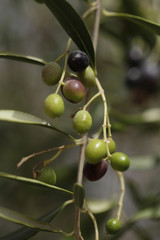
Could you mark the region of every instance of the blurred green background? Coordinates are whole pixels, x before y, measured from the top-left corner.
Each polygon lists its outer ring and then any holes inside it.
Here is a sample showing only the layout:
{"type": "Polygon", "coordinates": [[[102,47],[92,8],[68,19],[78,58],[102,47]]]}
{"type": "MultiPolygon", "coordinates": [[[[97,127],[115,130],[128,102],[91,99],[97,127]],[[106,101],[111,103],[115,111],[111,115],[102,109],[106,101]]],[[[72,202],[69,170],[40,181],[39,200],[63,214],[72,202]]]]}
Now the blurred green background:
{"type": "MultiPolygon", "coordinates": [[[[116,143],[116,150],[127,153],[131,158],[131,168],[125,173],[126,191],[122,216],[122,224],[141,209],[158,205],[160,198],[160,182],[159,178],[160,168],[159,162],[160,150],[160,118],[156,123],[140,125],[122,120],[128,114],[140,114],[147,109],[160,108],[160,78],[159,65],[160,39],[146,29],[122,20],[108,20],[102,18],[97,55],[97,63],[98,75],[106,94],[112,127],[113,137],[116,143]],[[128,62],[126,57],[133,46],[138,46],[142,51],[147,63],[156,66],[157,72],[157,92],[140,95],[133,90],[129,89],[126,84],[126,78],[128,71],[128,62]],[[118,110],[118,116],[113,112],[118,110]]],[[[38,57],[48,61],[54,60],[65,51],[68,37],[57,21],[43,4],[39,4],[32,0],[1,0],[0,11],[0,51],[8,51],[38,57]]],[[[70,143],[67,138],[60,134],[40,127],[0,122],[0,130],[1,134],[0,143],[0,171],[11,173],[28,177],[32,177],[32,168],[38,162],[52,157],[53,153],[48,153],[35,158],[31,159],[18,170],[16,165],[23,157],[42,150],[70,143]]],[[[42,67],[35,65],[8,60],[0,58],[0,109],[12,109],[26,112],[50,121],[43,112],[43,101],[56,88],[45,86],[41,78],[42,67]]],[[[4,206],[37,218],[69,198],[67,194],[53,192],[6,180],[0,178],[0,205],[4,206]]],[[[144,0],[140,1],[132,0],[125,0],[113,1],[103,1],[104,7],[111,11],[123,11],[139,15],[160,23],[159,11],[160,7],[160,2],[155,0],[144,0]]],[[[114,171],[109,167],[107,174],[100,180],[96,182],[89,182],[84,179],[84,184],[86,191],[86,197],[90,199],[117,200],[120,193],[119,181],[114,171]]],[[[75,148],[63,152],[52,165],[57,173],[57,185],[71,190],[76,179],[76,170],[78,161],[79,149],[75,148]]],[[[139,222],[133,227],[127,230],[119,239],[123,240],[132,239],[158,240],[160,234],[159,221],[145,220],[139,222]]],[[[52,121],[56,126],[77,137],[72,128],[71,114],[84,104],[74,105],[65,101],[65,113],[60,119],[52,121]]],[[[90,137],[98,130],[103,120],[103,105],[98,98],[90,108],[93,119],[93,127],[90,133],[90,137]]],[[[67,231],[72,231],[72,226],[74,222],[74,207],[68,207],[56,220],[56,225],[67,231]]],[[[115,214],[117,208],[96,215],[101,231],[101,239],[106,239],[104,229],[104,222],[115,214]]],[[[83,217],[82,230],[87,239],[93,239],[93,230],[91,221],[87,217],[83,217]]],[[[0,237],[18,228],[16,224],[10,223],[0,219],[0,237]]],[[[47,233],[40,233],[32,238],[36,240],[47,239],[64,240],[64,236],[47,233]]],[[[67,1],[81,14],[86,10],[86,5],[83,0],[67,1]]],[[[93,18],[89,17],[86,21],[90,32],[92,28],[93,18]]],[[[71,49],[76,49],[76,45],[72,44],[71,49]]],[[[63,60],[59,63],[63,66],[63,60]]]]}

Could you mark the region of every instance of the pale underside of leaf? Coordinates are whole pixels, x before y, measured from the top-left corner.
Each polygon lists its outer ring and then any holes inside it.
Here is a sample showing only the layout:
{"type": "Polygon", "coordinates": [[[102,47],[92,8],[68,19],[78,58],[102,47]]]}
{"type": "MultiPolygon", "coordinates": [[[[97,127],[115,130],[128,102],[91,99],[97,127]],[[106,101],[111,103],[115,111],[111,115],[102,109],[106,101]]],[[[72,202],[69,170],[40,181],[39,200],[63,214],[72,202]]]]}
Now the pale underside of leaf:
{"type": "Polygon", "coordinates": [[[116,201],[115,200],[101,199],[100,200],[96,199],[95,200],[93,199],[87,199],[87,204],[89,208],[92,212],[94,214],[100,214],[108,211],[114,208],[116,204],[116,201]]]}
{"type": "Polygon", "coordinates": [[[36,125],[48,128],[52,130],[58,131],[59,132],[65,135],[71,139],[73,140],[73,137],[65,132],[61,130],[56,127],[55,127],[46,121],[40,118],[30,114],[19,111],[11,110],[0,110],[0,121],[6,121],[19,123],[26,124],[36,125]]]}
{"type": "Polygon", "coordinates": [[[22,62],[31,63],[31,64],[44,65],[47,63],[45,60],[31,56],[19,54],[10,52],[2,51],[0,51],[0,58],[8,59],[22,62]]]}

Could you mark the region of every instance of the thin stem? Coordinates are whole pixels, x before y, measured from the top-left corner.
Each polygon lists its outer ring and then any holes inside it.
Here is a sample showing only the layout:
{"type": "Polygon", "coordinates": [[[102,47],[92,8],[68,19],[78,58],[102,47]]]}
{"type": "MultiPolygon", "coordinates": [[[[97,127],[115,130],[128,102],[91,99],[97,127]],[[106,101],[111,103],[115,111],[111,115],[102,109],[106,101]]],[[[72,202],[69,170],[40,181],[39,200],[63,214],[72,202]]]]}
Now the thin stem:
{"type": "Polygon", "coordinates": [[[77,147],[76,146],[81,144],[81,141],[76,141],[76,143],[74,144],[67,145],[63,145],[59,147],[56,147],[45,150],[35,153],[32,154],[28,156],[22,158],[21,160],[17,165],[18,168],[22,166],[22,164],[23,164],[30,159],[39,155],[50,152],[56,150],[64,149],[68,149],[73,147],[77,147]]]}
{"type": "Polygon", "coordinates": [[[84,134],[86,135],[83,135],[82,140],[82,144],[80,153],[80,157],[78,167],[77,182],[77,183],[82,184],[83,172],[84,163],[85,157],[85,149],[87,144],[88,138],[88,134],[84,134]]]}
{"type": "Polygon", "coordinates": [[[53,157],[49,159],[44,161],[43,163],[44,167],[48,164],[55,160],[58,156],[62,153],[63,149],[60,149],[53,157]]]}
{"type": "Polygon", "coordinates": [[[119,176],[121,187],[121,192],[119,202],[118,204],[119,206],[117,214],[117,219],[120,220],[122,210],[123,206],[123,202],[125,193],[125,186],[124,177],[122,173],[117,171],[118,176],[119,176]]]}
{"type": "Polygon", "coordinates": [[[96,220],[96,219],[88,207],[85,201],[85,210],[86,208],[85,213],[87,213],[89,215],[93,222],[95,231],[95,240],[99,240],[99,236],[98,227],[96,220]]]}
{"type": "Polygon", "coordinates": [[[66,52],[65,57],[65,61],[63,70],[59,83],[55,93],[59,93],[58,92],[63,82],[66,72],[67,66],[67,62],[68,58],[69,50],[72,40],[70,37],[67,43],[66,52]]]}
{"type": "Polygon", "coordinates": [[[97,77],[96,80],[97,87],[102,98],[104,106],[104,116],[102,128],[103,128],[103,136],[105,143],[106,141],[107,155],[109,157],[111,155],[109,149],[107,138],[106,130],[106,126],[108,126],[108,136],[111,137],[111,125],[109,119],[107,105],[106,97],[105,96],[104,91],[97,77]]]}
{"type": "Polygon", "coordinates": [[[67,53],[64,53],[60,55],[55,61],[56,62],[60,61],[66,54],[67,53]]]}
{"type": "MultiPolygon", "coordinates": [[[[82,185],[83,173],[84,164],[85,156],[85,149],[87,144],[88,138],[88,134],[84,134],[86,135],[83,135],[82,139],[82,143],[80,153],[79,163],[78,165],[77,182],[78,183],[82,185]]],[[[74,232],[74,236],[75,238],[73,239],[77,240],[82,239],[81,233],[80,230],[80,210],[76,205],[75,207],[75,221],[74,232]]]]}
{"type": "Polygon", "coordinates": [[[88,17],[91,13],[97,9],[97,6],[96,5],[90,8],[83,14],[82,18],[84,19],[88,17]]]}
{"type": "Polygon", "coordinates": [[[96,8],[95,19],[94,24],[93,39],[93,43],[95,51],[96,51],[97,47],[99,32],[100,20],[102,8],[101,0],[96,0],[97,10],[96,8]]]}
{"type": "Polygon", "coordinates": [[[93,96],[87,103],[83,108],[84,110],[88,108],[88,107],[92,102],[94,100],[99,96],[101,95],[99,92],[93,96]]]}

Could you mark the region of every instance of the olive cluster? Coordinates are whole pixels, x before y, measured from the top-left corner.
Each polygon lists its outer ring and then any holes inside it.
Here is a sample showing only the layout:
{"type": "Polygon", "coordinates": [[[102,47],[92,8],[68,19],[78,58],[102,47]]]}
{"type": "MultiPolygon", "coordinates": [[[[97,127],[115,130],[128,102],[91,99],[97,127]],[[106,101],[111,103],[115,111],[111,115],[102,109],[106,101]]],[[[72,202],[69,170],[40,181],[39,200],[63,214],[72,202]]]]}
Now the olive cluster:
{"type": "MultiPolygon", "coordinates": [[[[86,88],[92,87],[96,85],[95,75],[94,72],[89,64],[89,59],[86,53],[80,50],[76,50],[69,55],[68,60],[68,65],[70,69],[74,72],[74,75],[67,73],[63,80],[60,87],[62,95],[65,99],[74,104],[79,103],[85,98],[86,94],[86,88]]],[[[59,117],[63,114],[64,110],[64,102],[62,97],[57,93],[50,94],[45,100],[44,107],[45,113],[51,118],[59,117]]],[[[57,62],[50,62],[45,65],[42,71],[42,78],[45,84],[49,86],[55,85],[61,80],[62,70],[60,66],[57,62]]],[[[84,109],[78,111],[75,115],[73,119],[73,128],[77,133],[82,134],[88,132],[92,125],[92,118],[88,111],[84,109]]]]}
{"type": "MultiPolygon", "coordinates": [[[[109,160],[113,169],[117,171],[124,171],[128,169],[130,163],[127,155],[123,153],[119,152],[115,152],[116,145],[112,138],[108,138],[106,141],[103,139],[91,139],[88,143],[86,147],[85,153],[86,161],[84,168],[84,175],[88,180],[92,181],[96,181],[103,177],[107,171],[108,167],[108,160],[109,160]],[[107,156],[109,152],[111,154],[107,156]]],[[[85,97],[86,93],[86,88],[92,87],[96,86],[96,80],[94,72],[89,64],[89,59],[86,53],[79,50],[76,50],[69,55],[67,63],[69,67],[76,75],[73,75],[65,77],[61,85],[61,90],[63,97],[72,103],[79,103],[85,97]]],[[[44,104],[44,108],[46,113],[49,117],[54,118],[61,116],[64,110],[64,102],[62,97],[57,93],[53,93],[48,96],[45,100],[44,104]]],[[[89,131],[92,125],[92,118],[90,114],[85,108],[77,111],[73,118],[73,129],[79,134],[83,134],[89,131]]],[[[50,86],[57,84],[61,78],[62,72],[61,68],[59,64],[55,62],[50,62],[45,65],[42,71],[42,78],[45,83],[50,86]]]]}
{"type": "Polygon", "coordinates": [[[127,87],[132,91],[133,95],[133,99],[135,103],[142,103],[146,100],[151,96],[156,93],[159,87],[159,80],[160,76],[159,71],[159,66],[156,64],[152,62],[148,62],[141,48],[137,46],[133,46],[135,47],[130,48],[128,52],[127,58],[127,62],[128,68],[125,82],[127,87]]]}
{"type": "Polygon", "coordinates": [[[115,142],[112,138],[108,138],[107,140],[107,144],[106,143],[103,139],[94,139],[90,140],[86,147],[85,153],[86,159],[86,163],[84,167],[84,175],[88,180],[92,181],[96,181],[103,177],[107,171],[108,167],[107,159],[108,160],[109,160],[111,164],[111,166],[114,170],[122,172],[125,171],[129,168],[130,162],[130,161],[127,155],[121,152],[115,152],[116,146],[115,142]],[[109,150],[111,156],[107,156],[107,146],[108,145],[109,150]]]}

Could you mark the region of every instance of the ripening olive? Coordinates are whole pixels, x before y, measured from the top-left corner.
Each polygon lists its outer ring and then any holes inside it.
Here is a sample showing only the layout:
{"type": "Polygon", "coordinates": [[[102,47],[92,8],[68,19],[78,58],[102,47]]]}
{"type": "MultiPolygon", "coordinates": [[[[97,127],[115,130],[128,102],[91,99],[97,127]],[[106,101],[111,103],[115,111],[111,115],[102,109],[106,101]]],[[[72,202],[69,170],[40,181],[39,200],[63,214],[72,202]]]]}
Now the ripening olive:
{"type": "Polygon", "coordinates": [[[90,181],[96,181],[100,179],[104,176],[107,171],[108,167],[107,161],[103,159],[101,161],[96,164],[91,164],[87,162],[85,164],[83,172],[85,177],[90,181]]]}
{"type": "Polygon", "coordinates": [[[61,90],[64,97],[69,101],[73,103],[79,103],[85,96],[86,92],[85,88],[81,82],[75,77],[69,77],[64,80],[64,85],[62,85],[61,90]]]}

